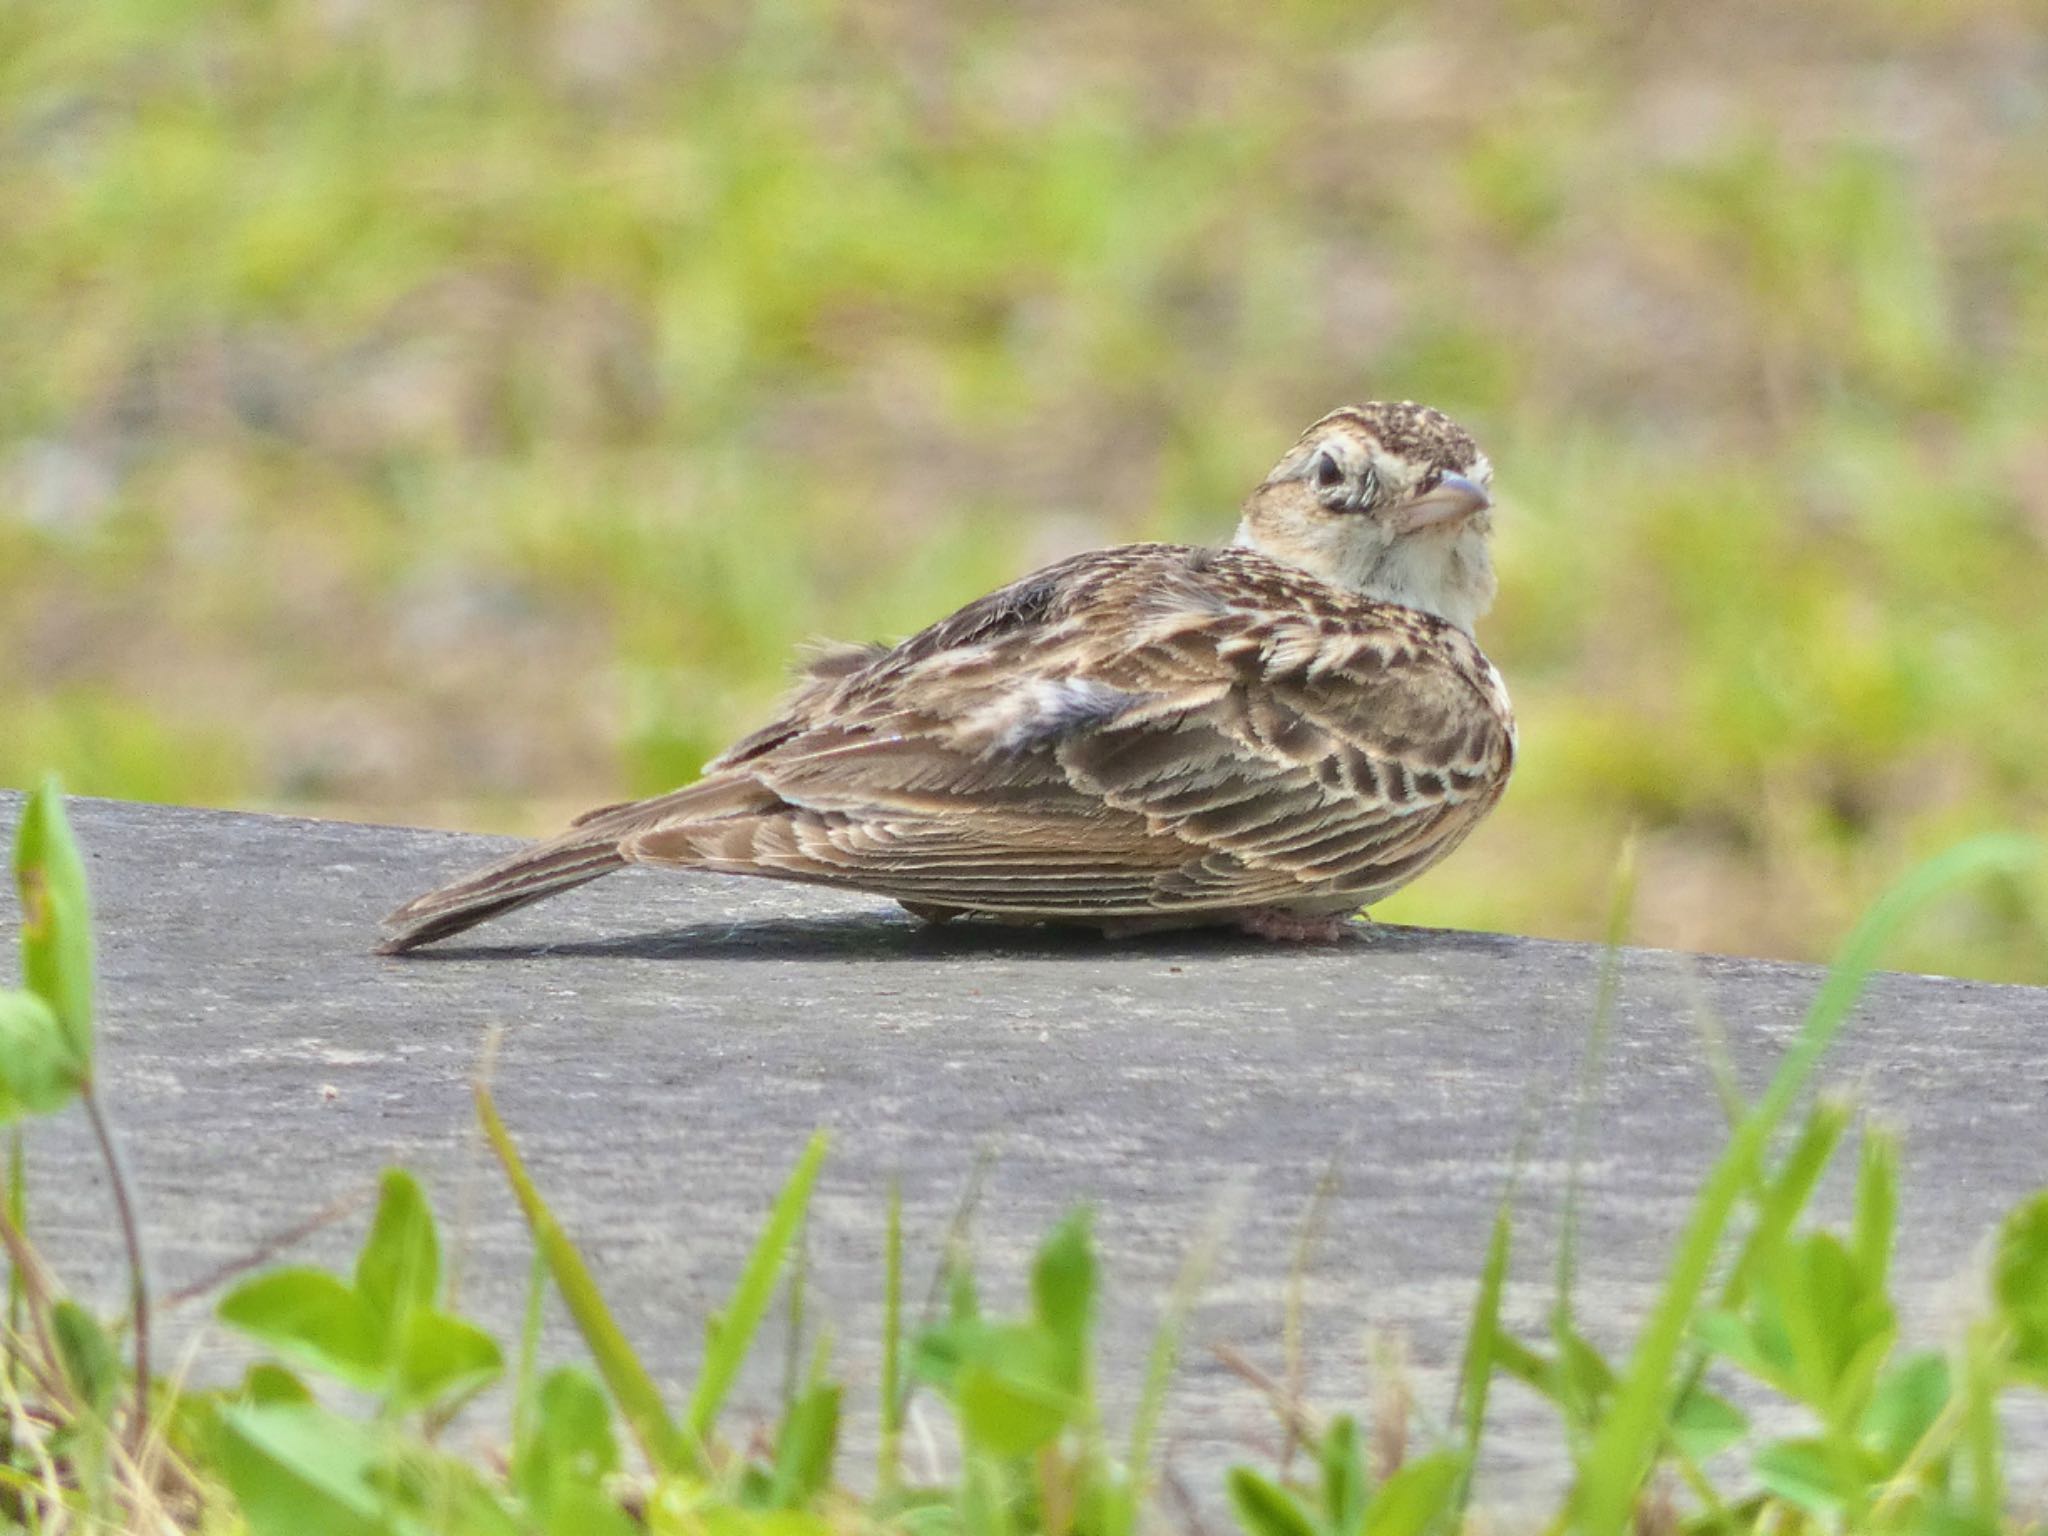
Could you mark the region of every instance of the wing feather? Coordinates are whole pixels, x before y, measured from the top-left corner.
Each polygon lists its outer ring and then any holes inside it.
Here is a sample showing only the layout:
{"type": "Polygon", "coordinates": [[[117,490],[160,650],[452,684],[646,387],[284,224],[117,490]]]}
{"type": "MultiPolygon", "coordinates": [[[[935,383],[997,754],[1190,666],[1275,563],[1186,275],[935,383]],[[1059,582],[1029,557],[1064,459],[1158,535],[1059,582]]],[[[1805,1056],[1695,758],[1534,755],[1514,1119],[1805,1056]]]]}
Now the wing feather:
{"type": "Polygon", "coordinates": [[[837,651],[800,686],[782,716],[725,757],[723,774],[747,777],[758,794],[710,823],[686,813],[639,827],[621,848],[627,857],[852,885],[908,900],[992,911],[1120,915],[1287,903],[1360,904],[1403,883],[1456,845],[1496,801],[1513,761],[1512,721],[1497,677],[1466,635],[1422,614],[1344,594],[1247,550],[1193,551],[1153,544],[1081,557],[1012,585],[890,651],[837,651]]]}

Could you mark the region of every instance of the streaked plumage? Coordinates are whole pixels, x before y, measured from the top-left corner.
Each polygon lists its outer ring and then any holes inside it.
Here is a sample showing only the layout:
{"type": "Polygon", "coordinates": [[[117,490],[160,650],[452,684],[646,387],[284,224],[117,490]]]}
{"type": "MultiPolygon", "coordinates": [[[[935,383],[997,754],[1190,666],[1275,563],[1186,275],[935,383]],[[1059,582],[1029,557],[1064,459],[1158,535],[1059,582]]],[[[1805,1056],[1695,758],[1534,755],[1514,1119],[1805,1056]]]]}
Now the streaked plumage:
{"type": "Polygon", "coordinates": [[[387,952],[403,951],[633,862],[768,876],[879,892],[932,919],[970,913],[1124,927],[1232,923],[1276,937],[1330,937],[1333,921],[1405,884],[1456,847],[1500,797],[1515,756],[1512,718],[1503,683],[1467,630],[1491,596],[1485,460],[1455,424],[1418,406],[1373,405],[1337,412],[1312,428],[1248,500],[1237,544],[1220,550],[1144,543],[1077,556],[1019,580],[897,645],[836,648],[814,658],[777,718],[712,762],[699,782],[664,796],[591,811],[567,831],[395,911],[387,952]]]}

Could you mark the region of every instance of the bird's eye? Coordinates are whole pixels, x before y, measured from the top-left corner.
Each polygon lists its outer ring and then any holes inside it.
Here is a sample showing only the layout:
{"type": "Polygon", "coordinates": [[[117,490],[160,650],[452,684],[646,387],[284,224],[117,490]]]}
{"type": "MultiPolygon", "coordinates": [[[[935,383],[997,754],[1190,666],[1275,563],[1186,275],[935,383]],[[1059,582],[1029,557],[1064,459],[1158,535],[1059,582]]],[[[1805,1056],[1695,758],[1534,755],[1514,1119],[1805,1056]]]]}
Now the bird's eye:
{"type": "Polygon", "coordinates": [[[1326,451],[1318,454],[1311,470],[1313,484],[1320,490],[1327,490],[1340,486],[1345,478],[1343,468],[1332,455],[1326,451]]]}

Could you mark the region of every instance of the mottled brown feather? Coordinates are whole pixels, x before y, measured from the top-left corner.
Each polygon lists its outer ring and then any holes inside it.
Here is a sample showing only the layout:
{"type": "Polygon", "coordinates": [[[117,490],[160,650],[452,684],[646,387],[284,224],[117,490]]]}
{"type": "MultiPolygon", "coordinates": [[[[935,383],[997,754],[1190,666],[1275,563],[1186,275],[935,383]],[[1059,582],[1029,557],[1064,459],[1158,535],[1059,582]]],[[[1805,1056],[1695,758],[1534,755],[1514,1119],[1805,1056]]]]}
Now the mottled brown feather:
{"type": "Polygon", "coordinates": [[[1513,720],[1498,676],[1466,633],[1425,614],[1351,594],[1255,551],[1146,544],[1088,554],[1045,569],[986,597],[895,647],[835,649],[812,666],[776,718],[715,761],[699,783],[661,798],[593,811],[559,839],[396,912],[394,949],[454,931],[466,910],[485,915],[626,861],[765,875],[869,890],[915,904],[1020,917],[1127,918],[1270,906],[1325,913],[1348,910],[1393,890],[1451,851],[1496,802],[1514,762],[1513,720]]]}

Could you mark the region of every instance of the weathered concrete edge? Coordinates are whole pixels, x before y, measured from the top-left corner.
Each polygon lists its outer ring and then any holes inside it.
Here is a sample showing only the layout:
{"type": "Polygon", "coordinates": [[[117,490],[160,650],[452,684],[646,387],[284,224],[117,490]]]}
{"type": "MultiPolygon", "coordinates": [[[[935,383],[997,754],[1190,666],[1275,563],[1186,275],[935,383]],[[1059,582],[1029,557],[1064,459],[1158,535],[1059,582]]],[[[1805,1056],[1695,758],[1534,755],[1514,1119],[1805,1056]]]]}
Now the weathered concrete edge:
{"type": "MultiPolygon", "coordinates": [[[[317,816],[304,813],[193,805],[69,794],[66,802],[131,811],[150,811],[229,822],[244,820],[399,834],[475,845],[480,856],[486,858],[533,839],[457,829],[317,816]]],[[[1620,947],[1623,956],[1766,967],[1790,976],[1805,974],[1818,986],[1832,968],[1827,964],[1732,952],[1625,944],[1620,947]]],[[[1417,925],[1387,924],[1389,931],[1427,935],[1460,933],[1509,945],[1527,945],[1584,957],[1598,957],[1607,947],[1595,942],[1510,933],[1498,930],[1459,930],[1417,925]]],[[[2023,987],[2027,985],[1935,972],[1883,969],[1870,973],[1873,979],[1888,977],[1972,986],[2023,987]]],[[[30,791],[0,786],[0,815],[10,822],[30,791]]],[[[373,931],[375,914],[366,915],[366,933],[373,931]]]]}

